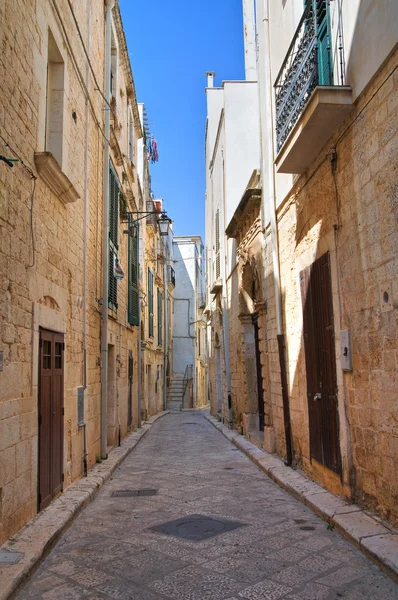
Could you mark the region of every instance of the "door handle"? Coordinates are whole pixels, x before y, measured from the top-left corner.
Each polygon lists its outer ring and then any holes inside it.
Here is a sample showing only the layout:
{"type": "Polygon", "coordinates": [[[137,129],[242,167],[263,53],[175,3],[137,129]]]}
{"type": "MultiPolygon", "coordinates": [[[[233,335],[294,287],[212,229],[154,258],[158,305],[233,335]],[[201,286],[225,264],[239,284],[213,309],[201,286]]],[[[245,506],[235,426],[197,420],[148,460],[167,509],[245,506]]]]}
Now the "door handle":
{"type": "Polygon", "coordinates": [[[321,400],[322,396],[321,393],[316,393],[314,396],[314,401],[319,400],[321,400]]]}

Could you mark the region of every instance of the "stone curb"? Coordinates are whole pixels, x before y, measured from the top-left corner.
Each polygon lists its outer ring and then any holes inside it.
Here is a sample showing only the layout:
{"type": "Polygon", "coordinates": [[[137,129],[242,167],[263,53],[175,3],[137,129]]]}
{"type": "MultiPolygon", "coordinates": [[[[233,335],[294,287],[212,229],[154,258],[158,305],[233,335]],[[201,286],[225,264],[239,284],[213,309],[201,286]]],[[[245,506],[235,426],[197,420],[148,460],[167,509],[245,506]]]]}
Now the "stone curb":
{"type": "Polygon", "coordinates": [[[89,471],[88,476],[77,481],[68,487],[63,494],[37,515],[1,546],[0,550],[22,554],[20,559],[16,564],[0,565],[0,600],[8,600],[15,597],[21,587],[39,566],[43,560],[64,532],[72,523],[78,515],[94,498],[102,486],[132,451],[160,417],[170,413],[164,411],[147,420],[141,428],[131,434],[122,441],[121,446],[113,449],[106,460],[102,463],[94,465],[89,471]]]}
{"type": "Polygon", "coordinates": [[[355,505],[349,503],[330,492],[301,473],[285,465],[281,459],[262,450],[235,431],[228,428],[208,413],[204,417],[231,442],[238,448],[275,482],[312,510],[316,514],[331,525],[381,568],[384,572],[398,583],[398,536],[395,529],[390,529],[355,505]]]}

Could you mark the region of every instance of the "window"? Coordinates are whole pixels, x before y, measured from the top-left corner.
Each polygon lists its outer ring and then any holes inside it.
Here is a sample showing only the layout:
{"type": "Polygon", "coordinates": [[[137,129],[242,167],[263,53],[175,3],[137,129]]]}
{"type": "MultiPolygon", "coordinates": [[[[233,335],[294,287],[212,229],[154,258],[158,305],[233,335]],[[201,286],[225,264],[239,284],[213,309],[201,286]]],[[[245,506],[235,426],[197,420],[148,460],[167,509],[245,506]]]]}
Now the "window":
{"type": "Polygon", "coordinates": [[[134,123],[131,106],[128,109],[128,158],[131,163],[134,163],[134,123]]]}
{"type": "Polygon", "coordinates": [[[128,320],[129,324],[137,326],[139,325],[139,291],[138,287],[139,271],[139,227],[138,223],[134,223],[131,228],[132,236],[129,235],[128,242],[128,320]]]}
{"type": "Polygon", "coordinates": [[[109,286],[108,305],[111,309],[116,311],[118,306],[117,299],[117,281],[114,272],[114,265],[117,258],[118,250],[118,217],[119,213],[118,209],[119,203],[119,197],[120,187],[114,170],[110,164],[109,185],[109,239],[109,286]]]}
{"type": "Polygon", "coordinates": [[[154,305],[154,288],[153,284],[154,280],[154,275],[152,271],[148,267],[148,331],[149,337],[153,338],[154,334],[154,308],[153,303],[154,305]]]}
{"type": "Polygon", "coordinates": [[[57,45],[51,31],[49,31],[48,38],[48,60],[47,83],[46,127],[45,144],[46,151],[51,152],[62,169],[63,151],[63,120],[65,89],[64,85],[65,71],[65,65],[57,45]]]}
{"type": "Polygon", "coordinates": [[[162,339],[163,327],[163,296],[160,290],[158,289],[157,293],[157,297],[158,319],[158,346],[161,346],[163,341],[162,339]]]}

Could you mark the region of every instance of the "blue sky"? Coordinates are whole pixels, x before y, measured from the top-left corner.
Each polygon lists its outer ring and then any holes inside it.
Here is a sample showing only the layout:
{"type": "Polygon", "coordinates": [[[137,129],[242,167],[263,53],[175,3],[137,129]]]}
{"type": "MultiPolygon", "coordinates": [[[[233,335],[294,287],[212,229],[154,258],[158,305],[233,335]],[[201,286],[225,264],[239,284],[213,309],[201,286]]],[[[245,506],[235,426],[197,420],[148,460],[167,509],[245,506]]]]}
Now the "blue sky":
{"type": "Polygon", "coordinates": [[[175,235],[204,235],[205,191],[204,142],[206,113],[206,100],[204,91],[206,84],[205,72],[209,70],[216,71],[215,85],[220,85],[222,80],[244,78],[244,61],[241,0],[198,0],[194,2],[183,0],[147,0],[143,1],[119,0],[139,102],[145,102],[151,130],[157,140],[159,152],[159,162],[152,166],[151,170],[153,190],[156,196],[164,198],[166,210],[175,223],[175,235]]]}

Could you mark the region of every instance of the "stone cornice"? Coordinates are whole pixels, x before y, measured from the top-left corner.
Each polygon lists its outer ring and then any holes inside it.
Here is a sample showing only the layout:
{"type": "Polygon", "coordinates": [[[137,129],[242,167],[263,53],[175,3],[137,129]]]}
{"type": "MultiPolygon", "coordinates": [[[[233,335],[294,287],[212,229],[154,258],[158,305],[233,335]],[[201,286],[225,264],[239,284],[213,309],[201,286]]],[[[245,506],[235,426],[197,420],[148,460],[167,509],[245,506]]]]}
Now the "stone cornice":
{"type": "Polygon", "coordinates": [[[55,158],[50,152],[36,152],[34,156],[35,165],[38,173],[54,194],[65,204],[74,202],[80,198],[78,193],[69,179],[62,170],[55,158]]]}

